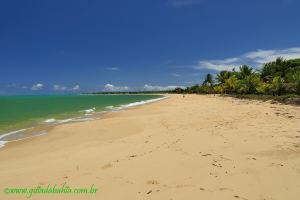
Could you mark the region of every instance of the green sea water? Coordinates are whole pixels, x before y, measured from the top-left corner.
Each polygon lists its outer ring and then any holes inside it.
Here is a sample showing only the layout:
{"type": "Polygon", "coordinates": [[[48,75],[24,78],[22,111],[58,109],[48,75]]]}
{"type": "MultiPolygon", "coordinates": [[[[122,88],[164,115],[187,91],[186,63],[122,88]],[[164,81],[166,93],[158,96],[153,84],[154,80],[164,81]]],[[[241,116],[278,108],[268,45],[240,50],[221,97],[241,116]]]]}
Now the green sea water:
{"type": "Polygon", "coordinates": [[[1,134],[46,123],[52,120],[61,120],[88,115],[93,112],[99,112],[111,109],[113,107],[115,108],[119,106],[137,102],[163,97],[159,95],[64,95],[62,96],[48,95],[43,96],[0,96],[0,134],[1,134]]]}

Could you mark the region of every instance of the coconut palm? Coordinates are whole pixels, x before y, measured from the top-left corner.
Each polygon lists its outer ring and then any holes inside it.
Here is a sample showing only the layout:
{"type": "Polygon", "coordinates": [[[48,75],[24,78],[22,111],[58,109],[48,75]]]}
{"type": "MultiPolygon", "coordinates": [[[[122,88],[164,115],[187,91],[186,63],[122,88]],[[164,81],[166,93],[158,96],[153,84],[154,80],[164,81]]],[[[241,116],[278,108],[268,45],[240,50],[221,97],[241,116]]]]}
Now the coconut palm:
{"type": "Polygon", "coordinates": [[[213,86],[214,83],[213,78],[213,77],[209,72],[206,76],[204,81],[202,85],[213,86]]]}
{"type": "Polygon", "coordinates": [[[229,77],[233,74],[231,72],[227,71],[222,71],[218,74],[217,75],[216,80],[221,84],[225,83],[225,81],[229,78],[231,78],[229,77]]]}
{"type": "Polygon", "coordinates": [[[240,85],[239,92],[242,93],[249,94],[253,94],[257,92],[257,88],[259,85],[261,81],[260,80],[259,76],[252,74],[253,75],[249,75],[245,77],[245,78],[240,81],[240,85]]]}
{"type": "Polygon", "coordinates": [[[224,84],[224,89],[225,93],[233,93],[237,92],[240,86],[240,80],[239,80],[234,76],[232,76],[226,80],[224,84]]]}
{"type": "Polygon", "coordinates": [[[283,58],[279,57],[275,61],[264,64],[261,70],[261,76],[263,80],[271,82],[275,76],[277,76],[286,77],[288,70],[292,64],[291,61],[284,60],[283,58]]]}
{"type": "Polygon", "coordinates": [[[224,93],[225,89],[223,84],[219,85],[215,85],[213,89],[214,92],[217,93],[222,93],[220,94],[224,93]]]}
{"type": "Polygon", "coordinates": [[[243,79],[247,77],[248,76],[250,76],[253,72],[253,68],[249,66],[245,65],[243,65],[239,67],[240,72],[238,74],[239,78],[238,76],[239,79],[243,79]]]}
{"type": "Polygon", "coordinates": [[[300,70],[299,70],[295,72],[290,75],[291,84],[292,84],[295,89],[297,94],[300,95],[300,70]]]}
{"type": "Polygon", "coordinates": [[[284,79],[282,77],[278,76],[277,76],[273,78],[271,85],[272,91],[274,96],[275,94],[279,96],[281,95],[283,91],[285,86],[284,79]]]}

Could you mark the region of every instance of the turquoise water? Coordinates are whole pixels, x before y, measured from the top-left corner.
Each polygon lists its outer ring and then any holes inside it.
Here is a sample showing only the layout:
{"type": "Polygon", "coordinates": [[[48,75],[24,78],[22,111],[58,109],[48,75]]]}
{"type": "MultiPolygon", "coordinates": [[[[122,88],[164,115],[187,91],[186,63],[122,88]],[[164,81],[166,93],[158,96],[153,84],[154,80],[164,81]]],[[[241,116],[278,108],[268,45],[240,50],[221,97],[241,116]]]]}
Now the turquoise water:
{"type": "Polygon", "coordinates": [[[0,134],[1,134],[25,128],[32,127],[42,124],[52,123],[61,120],[73,118],[78,118],[91,115],[91,114],[112,109],[123,105],[163,97],[159,95],[76,95],[54,96],[48,96],[0,96],[0,134]]]}

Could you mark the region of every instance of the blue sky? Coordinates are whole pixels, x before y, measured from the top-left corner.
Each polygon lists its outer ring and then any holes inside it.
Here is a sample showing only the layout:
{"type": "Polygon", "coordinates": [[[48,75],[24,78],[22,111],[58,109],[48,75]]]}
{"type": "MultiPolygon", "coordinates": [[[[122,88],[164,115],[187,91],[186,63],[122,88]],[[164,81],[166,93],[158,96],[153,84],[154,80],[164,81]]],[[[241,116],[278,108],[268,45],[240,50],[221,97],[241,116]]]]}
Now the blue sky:
{"type": "Polygon", "coordinates": [[[258,67],[263,63],[280,56],[287,58],[300,57],[300,14],[299,10],[300,2],[296,0],[121,0],[50,0],[27,0],[2,0],[0,6],[0,94],[62,93],[107,90],[113,91],[120,90],[155,90],[180,86],[186,86],[199,83],[207,72],[213,73],[245,63],[258,67]]]}

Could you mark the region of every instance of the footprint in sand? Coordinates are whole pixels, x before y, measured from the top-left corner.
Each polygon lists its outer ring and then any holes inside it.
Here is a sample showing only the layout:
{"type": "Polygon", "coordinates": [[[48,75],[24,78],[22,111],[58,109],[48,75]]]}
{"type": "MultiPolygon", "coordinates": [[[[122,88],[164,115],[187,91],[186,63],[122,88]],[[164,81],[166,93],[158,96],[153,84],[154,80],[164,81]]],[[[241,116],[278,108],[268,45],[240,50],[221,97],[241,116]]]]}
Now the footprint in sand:
{"type": "Polygon", "coordinates": [[[113,167],[113,165],[111,164],[107,164],[103,166],[102,165],[102,169],[105,169],[113,167]]]}
{"type": "Polygon", "coordinates": [[[236,195],[233,197],[236,198],[244,200],[248,200],[249,199],[236,195]]]}
{"type": "Polygon", "coordinates": [[[219,163],[216,162],[212,163],[212,166],[219,167],[217,168],[222,168],[222,165],[219,163]]]}
{"type": "Polygon", "coordinates": [[[160,183],[156,180],[149,180],[145,183],[152,185],[156,185],[160,183]]]}
{"type": "Polygon", "coordinates": [[[223,187],[225,188],[222,187],[218,189],[221,191],[234,191],[231,189],[227,188],[223,187]]]}
{"type": "Polygon", "coordinates": [[[279,163],[271,163],[272,166],[283,167],[284,165],[285,164],[279,163]]]}
{"type": "Polygon", "coordinates": [[[152,190],[150,190],[146,193],[148,194],[152,193],[152,190]]]}

